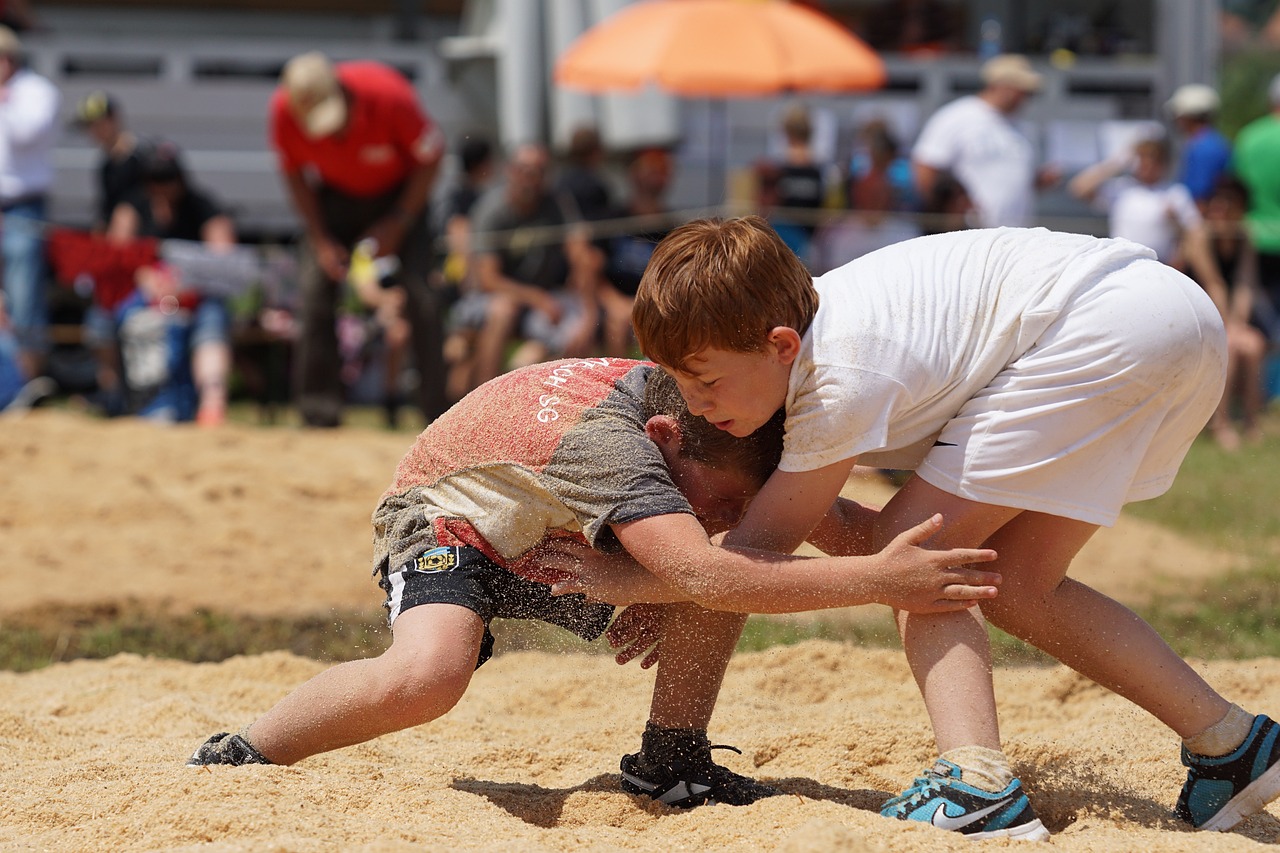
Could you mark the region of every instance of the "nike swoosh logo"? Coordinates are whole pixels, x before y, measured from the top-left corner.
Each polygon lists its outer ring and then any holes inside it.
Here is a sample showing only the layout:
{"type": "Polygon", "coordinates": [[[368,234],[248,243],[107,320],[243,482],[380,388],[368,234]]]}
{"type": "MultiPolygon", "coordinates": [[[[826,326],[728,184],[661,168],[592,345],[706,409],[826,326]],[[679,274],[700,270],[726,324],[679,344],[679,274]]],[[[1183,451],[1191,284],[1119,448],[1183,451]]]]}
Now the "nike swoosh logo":
{"type": "Polygon", "coordinates": [[[955,447],[958,446],[954,443],[945,442],[941,441],[935,441],[934,447],[955,447]]]}
{"type": "Polygon", "coordinates": [[[960,830],[1007,805],[1010,800],[1004,800],[991,806],[953,818],[945,813],[945,803],[940,803],[931,818],[931,823],[936,827],[947,830],[960,830]]]}

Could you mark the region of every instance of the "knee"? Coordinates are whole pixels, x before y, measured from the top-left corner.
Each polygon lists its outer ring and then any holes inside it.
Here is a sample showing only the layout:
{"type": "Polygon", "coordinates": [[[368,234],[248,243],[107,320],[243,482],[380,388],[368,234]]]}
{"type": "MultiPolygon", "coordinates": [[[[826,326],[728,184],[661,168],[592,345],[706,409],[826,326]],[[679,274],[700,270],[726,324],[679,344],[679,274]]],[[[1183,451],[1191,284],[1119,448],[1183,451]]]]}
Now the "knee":
{"type": "Polygon", "coordinates": [[[473,671],[462,664],[436,660],[408,661],[398,660],[383,668],[384,676],[376,686],[376,703],[385,719],[393,721],[398,729],[412,727],[438,718],[453,708],[466,692],[473,671]]]}

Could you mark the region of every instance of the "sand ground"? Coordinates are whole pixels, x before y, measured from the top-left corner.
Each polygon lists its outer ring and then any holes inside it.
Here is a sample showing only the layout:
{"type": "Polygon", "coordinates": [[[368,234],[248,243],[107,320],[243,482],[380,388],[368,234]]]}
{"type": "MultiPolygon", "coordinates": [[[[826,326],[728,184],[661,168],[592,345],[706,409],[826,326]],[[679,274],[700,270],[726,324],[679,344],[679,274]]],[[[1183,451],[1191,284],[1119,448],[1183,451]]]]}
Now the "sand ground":
{"type": "MultiPolygon", "coordinates": [[[[457,709],[431,724],[287,767],[188,769],[180,762],[208,733],[243,726],[324,664],[280,652],[201,665],[124,655],[103,661],[72,661],[24,674],[0,673],[0,850],[221,850],[596,849],[971,850],[971,844],[938,831],[884,821],[875,809],[932,759],[928,724],[901,653],[815,641],[735,658],[711,734],[744,754],[723,753],[725,764],[776,783],[787,795],[743,808],[716,807],[684,813],[641,803],[615,789],[617,758],[637,745],[653,675],[597,655],[522,652],[500,656],[482,669],[457,709]]],[[[0,420],[0,619],[35,613],[57,620],[60,607],[129,601],[180,612],[200,607],[231,613],[293,615],[378,609],[382,595],[368,579],[369,513],[410,440],[403,434],[229,428],[208,432],[39,411],[21,419],[0,420]]],[[[1222,836],[1192,833],[1168,814],[1182,777],[1174,737],[1151,718],[1064,668],[1005,668],[996,673],[1006,745],[1058,850],[1242,850],[1280,842],[1280,805],[1222,836]]],[[[1194,592],[1200,579],[1235,562],[1132,519],[1091,542],[1074,574],[1125,601],[1136,602],[1157,590],[1194,592]]],[[[1280,660],[1204,663],[1210,682],[1248,708],[1280,709],[1280,660]]],[[[851,483],[851,493],[883,501],[887,488],[871,478],[851,483]]],[[[882,619],[866,607],[840,617],[882,619]]]]}

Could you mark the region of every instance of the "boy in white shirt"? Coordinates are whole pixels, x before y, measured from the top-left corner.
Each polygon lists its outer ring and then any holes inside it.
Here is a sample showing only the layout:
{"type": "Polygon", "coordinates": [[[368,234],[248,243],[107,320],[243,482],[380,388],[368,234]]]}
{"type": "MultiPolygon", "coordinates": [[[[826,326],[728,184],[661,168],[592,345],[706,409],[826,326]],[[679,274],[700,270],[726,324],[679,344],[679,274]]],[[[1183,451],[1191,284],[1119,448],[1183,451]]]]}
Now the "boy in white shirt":
{"type": "MultiPolygon", "coordinates": [[[[936,615],[898,613],[905,650],[931,718],[940,757],[907,791],[885,804],[881,814],[983,837],[1048,838],[1001,749],[984,617],[1149,711],[1181,736],[1188,775],[1176,812],[1199,829],[1227,830],[1280,794],[1280,725],[1245,712],[1218,694],[1133,612],[1066,575],[1073,557],[1100,526],[1113,525],[1124,503],[1162,495],[1221,396],[1226,360],[1223,321],[1200,287],[1132,242],[1037,230],[986,229],[922,237],[879,250],[814,280],[760,217],[727,220],[697,220],[675,230],[657,247],[637,294],[634,329],[645,353],[674,374],[689,410],[734,436],[751,435],[782,405],[786,413],[783,458],[725,544],[787,552],[799,545],[830,509],[855,462],[916,470],[874,521],[874,543],[885,542],[923,514],[942,513],[946,525],[929,541],[938,546],[992,547],[1003,580],[998,596],[969,611],[936,615]]],[[[593,563],[565,588],[607,597],[628,578],[593,563]]],[[[722,579],[709,568],[700,583],[713,589],[722,579]]]]}

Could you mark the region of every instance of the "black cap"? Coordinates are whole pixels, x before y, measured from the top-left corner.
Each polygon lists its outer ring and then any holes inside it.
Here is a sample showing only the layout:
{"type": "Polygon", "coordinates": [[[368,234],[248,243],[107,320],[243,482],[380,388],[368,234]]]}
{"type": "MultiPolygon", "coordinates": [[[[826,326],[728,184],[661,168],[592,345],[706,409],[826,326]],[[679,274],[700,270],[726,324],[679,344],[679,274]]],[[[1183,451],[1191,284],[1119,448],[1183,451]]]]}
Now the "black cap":
{"type": "Polygon", "coordinates": [[[151,145],[140,147],[139,154],[141,165],[141,174],[144,181],[153,182],[164,182],[176,180],[186,180],[178,146],[170,141],[163,140],[151,145]]]}

